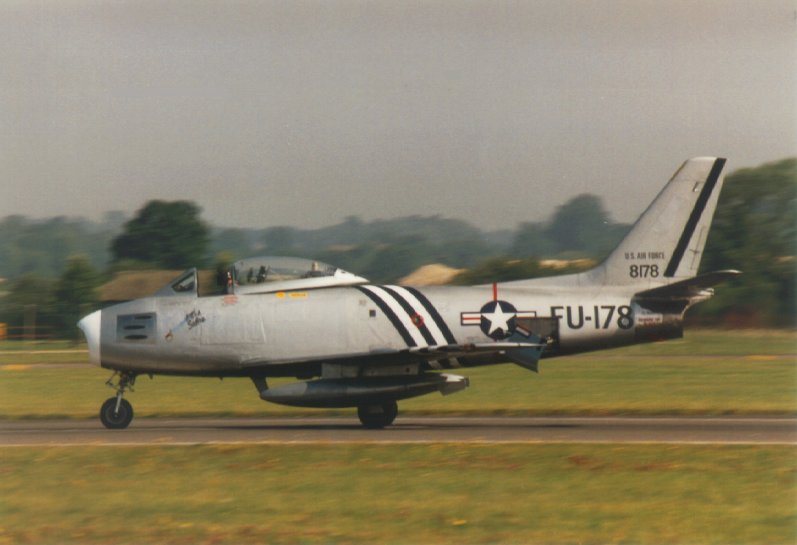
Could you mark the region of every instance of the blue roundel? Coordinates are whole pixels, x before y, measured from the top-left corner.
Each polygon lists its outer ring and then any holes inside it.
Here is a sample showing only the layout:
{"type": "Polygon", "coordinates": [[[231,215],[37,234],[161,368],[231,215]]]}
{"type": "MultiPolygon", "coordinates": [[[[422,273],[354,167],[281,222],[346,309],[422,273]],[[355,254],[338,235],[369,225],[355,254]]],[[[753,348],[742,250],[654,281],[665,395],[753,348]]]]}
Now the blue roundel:
{"type": "Polygon", "coordinates": [[[495,340],[502,340],[508,338],[514,333],[516,326],[516,318],[517,310],[513,305],[505,301],[495,300],[487,303],[480,309],[480,327],[484,334],[495,340]]]}

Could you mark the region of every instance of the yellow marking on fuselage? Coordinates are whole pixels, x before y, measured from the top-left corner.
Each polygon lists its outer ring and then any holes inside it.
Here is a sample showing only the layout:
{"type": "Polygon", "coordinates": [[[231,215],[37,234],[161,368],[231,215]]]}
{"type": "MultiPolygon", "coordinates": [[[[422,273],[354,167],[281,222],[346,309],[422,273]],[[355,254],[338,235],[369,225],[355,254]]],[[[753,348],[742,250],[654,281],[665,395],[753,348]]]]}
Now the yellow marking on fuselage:
{"type": "Polygon", "coordinates": [[[275,293],[275,296],[280,299],[283,299],[287,297],[293,299],[300,299],[307,298],[308,294],[305,292],[284,292],[280,291],[275,293]]]}

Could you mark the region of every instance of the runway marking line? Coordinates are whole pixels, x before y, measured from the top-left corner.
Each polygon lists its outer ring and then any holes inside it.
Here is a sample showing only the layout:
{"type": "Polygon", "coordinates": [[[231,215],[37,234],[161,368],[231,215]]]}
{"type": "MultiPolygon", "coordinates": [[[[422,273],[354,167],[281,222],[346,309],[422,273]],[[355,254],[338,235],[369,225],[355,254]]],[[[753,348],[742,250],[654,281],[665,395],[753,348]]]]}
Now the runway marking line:
{"type": "Polygon", "coordinates": [[[550,440],[534,439],[530,440],[475,440],[471,441],[453,440],[306,440],[220,441],[129,442],[109,443],[92,442],[76,443],[25,443],[0,445],[0,448],[31,448],[52,447],[56,448],[75,447],[151,447],[174,446],[178,447],[189,446],[275,446],[284,445],[293,446],[322,445],[365,445],[369,446],[388,445],[477,445],[481,446],[498,445],[562,445],[566,444],[631,445],[673,445],[696,446],[782,446],[797,447],[797,443],[777,441],[768,442],[742,441],[689,441],[667,440],[629,440],[625,441],[609,440],[566,440],[562,439],[550,440]]]}

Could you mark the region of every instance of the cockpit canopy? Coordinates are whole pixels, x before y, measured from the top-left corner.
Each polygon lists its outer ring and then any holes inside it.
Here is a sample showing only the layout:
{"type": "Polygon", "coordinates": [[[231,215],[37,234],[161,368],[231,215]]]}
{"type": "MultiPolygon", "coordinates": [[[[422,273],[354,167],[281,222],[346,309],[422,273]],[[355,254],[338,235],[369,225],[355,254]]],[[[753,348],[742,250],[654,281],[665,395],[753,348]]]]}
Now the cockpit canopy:
{"type": "MultiPolygon", "coordinates": [[[[240,260],[226,270],[217,271],[216,283],[223,293],[232,294],[253,294],[295,290],[313,289],[366,283],[367,279],[319,261],[299,258],[267,256],[240,260]]],[[[199,295],[199,274],[197,269],[189,269],[158,291],[155,296],[191,296],[195,297],[199,295]]],[[[204,289],[204,294],[208,295],[208,290],[204,289]]]]}
{"type": "Polygon", "coordinates": [[[265,256],[244,259],[232,264],[228,278],[228,293],[232,291],[239,294],[262,293],[300,289],[307,289],[364,283],[366,279],[320,261],[290,257],[265,256]],[[233,286],[229,286],[230,280],[233,286]]]}

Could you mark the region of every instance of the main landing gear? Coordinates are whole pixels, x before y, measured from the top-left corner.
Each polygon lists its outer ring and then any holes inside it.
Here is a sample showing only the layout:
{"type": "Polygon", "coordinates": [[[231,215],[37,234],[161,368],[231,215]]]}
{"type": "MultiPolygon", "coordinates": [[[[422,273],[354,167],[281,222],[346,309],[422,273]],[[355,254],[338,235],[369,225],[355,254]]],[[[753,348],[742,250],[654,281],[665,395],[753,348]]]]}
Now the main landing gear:
{"type": "Polygon", "coordinates": [[[390,401],[379,404],[364,405],[358,406],[358,416],[363,426],[368,429],[380,429],[392,424],[398,413],[398,407],[396,401],[390,401]]]}
{"type": "Polygon", "coordinates": [[[136,375],[132,373],[116,371],[106,383],[110,387],[116,390],[116,396],[106,400],[101,407],[100,412],[100,419],[105,427],[109,429],[123,429],[127,427],[132,420],[134,415],[132,405],[122,397],[126,389],[133,391],[136,375]],[[114,379],[118,376],[118,381],[114,383],[114,379]]]}

